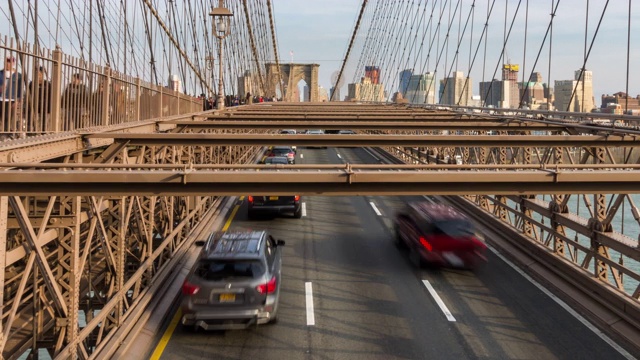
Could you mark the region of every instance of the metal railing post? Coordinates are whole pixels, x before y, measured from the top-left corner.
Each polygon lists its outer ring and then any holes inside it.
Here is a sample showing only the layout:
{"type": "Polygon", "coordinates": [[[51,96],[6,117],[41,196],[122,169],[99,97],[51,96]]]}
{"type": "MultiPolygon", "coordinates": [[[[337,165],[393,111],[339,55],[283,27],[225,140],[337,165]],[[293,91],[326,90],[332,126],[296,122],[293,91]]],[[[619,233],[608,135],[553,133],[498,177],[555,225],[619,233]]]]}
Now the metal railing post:
{"type": "Polygon", "coordinates": [[[163,89],[165,89],[161,86],[157,86],[159,87],[160,102],[159,100],[159,118],[163,118],[164,117],[163,108],[163,97],[164,99],[163,93],[163,89]]]}
{"type": "Polygon", "coordinates": [[[100,110],[102,123],[100,125],[104,126],[108,126],[110,122],[109,116],[110,102],[110,95],[112,88],[111,70],[109,66],[106,66],[103,71],[104,76],[103,81],[103,87],[101,103],[101,108],[100,110]]]}
{"type": "Polygon", "coordinates": [[[53,127],[53,132],[59,132],[62,130],[61,117],[62,73],[62,52],[59,47],[57,47],[52,53],[52,76],[51,81],[52,85],[51,89],[51,112],[50,114],[53,127]]]}
{"type": "Polygon", "coordinates": [[[135,121],[140,121],[141,98],[141,79],[137,77],[136,82],[136,90],[135,107],[134,112],[135,110],[135,121]]]}

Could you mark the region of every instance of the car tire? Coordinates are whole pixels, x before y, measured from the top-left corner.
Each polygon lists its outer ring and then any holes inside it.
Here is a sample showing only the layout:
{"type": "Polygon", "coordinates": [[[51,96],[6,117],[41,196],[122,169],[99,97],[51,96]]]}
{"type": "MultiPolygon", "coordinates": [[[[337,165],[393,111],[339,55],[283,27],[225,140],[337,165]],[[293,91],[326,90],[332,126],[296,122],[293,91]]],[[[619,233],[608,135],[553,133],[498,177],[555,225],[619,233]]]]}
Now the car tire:
{"type": "Polygon", "coordinates": [[[293,213],[294,218],[299,219],[302,217],[302,209],[300,206],[294,213],[294,215],[293,213]]]}
{"type": "Polygon", "coordinates": [[[409,257],[411,261],[416,267],[421,268],[425,267],[425,263],[422,259],[420,255],[415,249],[411,249],[409,256],[409,257]]]}
{"type": "Polygon", "coordinates": [[[406,248],[406,243],[405,245],[404,241],[401,236],[399,226],[396,224],[394,227],[394,236],[393,243],[399,248],[406,248]]]}

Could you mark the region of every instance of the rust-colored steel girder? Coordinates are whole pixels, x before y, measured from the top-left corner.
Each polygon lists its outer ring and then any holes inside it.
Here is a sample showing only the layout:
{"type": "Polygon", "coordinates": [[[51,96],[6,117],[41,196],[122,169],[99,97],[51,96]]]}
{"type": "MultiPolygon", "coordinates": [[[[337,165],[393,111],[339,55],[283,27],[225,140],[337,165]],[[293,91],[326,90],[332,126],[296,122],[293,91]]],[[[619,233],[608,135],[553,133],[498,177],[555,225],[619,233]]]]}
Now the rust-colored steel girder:
{"type": "Polygon", "coordinates": [[[484,194],[499,195],[612,193],[640,193],[640,171],[605,169],[593,170],[545,169],[532,170],[528,169],[513,172],[481,170],[438,171],[392,169],[393,165],[384,170],[379,166],[347,165],[318,167],[314,170],[293,168],[289,171],[270,168],[261,169],[201,170],[186,168],[182,170],[113,170],[109,171],[65,170],[8,170],[0,173],[0,195],[38,195],[51,194],[82,195],[93,194],[116,195],[134,194],[141,195],[242,195],[246,194],[267,195],[415,195],[419,194],[450,195],[484,194]]]}
{"type": "Polygon", "coordinates": [[[510,122],[506,123],[502,121],[497,122],[481,121],[476,122],[448,121],[426,122],[421,120],[407,121],[398,121],[338,120],[328,119],[304,121],[298,120],[278,120],[264,121],[238,120],[234,118],[233,120],[224,119],[209,121],[197,121],[179,120],[166,122],[162,124],[170,124],[178,126],[184,126],[190,129],[311,129],[337,130],[341,129],[360,130],[425,130],[429,131],[446,129],[451,130],[478,131],[489,131],[493,130],[504,131],[558,131],[563,129],[556,126],[541,124],[534,124],[518,122],[510,122]]]}
{"type": "Polygon", "coordinates": [[[518,135],[455,135],[451,136],[435,135],[305,135],[261,134],[222,134],[200,133],[164,133],[142,134],[116,133],[98,133],[84,136],[89,140],[110,138],[116,141],[127,141],[129,145],[156,145],[160,146],[173,145],[201,146],[222,145],[267,145],[328,146],[357,147],[364,146],[459,146],[463,147],[474,146],[497,147],[577,147],[583,146],[590,147],[640,147],[640,138],[635,136],[623,136],[611,135],[607,136],[551,135],[546,136],[518,135]]]}

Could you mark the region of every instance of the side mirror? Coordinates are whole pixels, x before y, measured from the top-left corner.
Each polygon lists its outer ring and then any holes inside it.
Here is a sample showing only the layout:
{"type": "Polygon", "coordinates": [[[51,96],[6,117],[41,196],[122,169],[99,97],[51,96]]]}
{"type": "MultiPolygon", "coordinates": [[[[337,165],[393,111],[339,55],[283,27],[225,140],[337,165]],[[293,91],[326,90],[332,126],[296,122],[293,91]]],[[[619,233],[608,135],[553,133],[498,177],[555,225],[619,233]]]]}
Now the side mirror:
{"type": "Polygon", "coordinates": [[[204,240],[197,240],[196,242],[195,240],[195,245],[200,247],[205,245],[206,241],[204,240]]]}
{"type": "Polygon", "coordinates": [[[278,247],[279,246],[283,246],[285,245],[285,241],[280,239],[278,239],[276,243],[278,247]]]}

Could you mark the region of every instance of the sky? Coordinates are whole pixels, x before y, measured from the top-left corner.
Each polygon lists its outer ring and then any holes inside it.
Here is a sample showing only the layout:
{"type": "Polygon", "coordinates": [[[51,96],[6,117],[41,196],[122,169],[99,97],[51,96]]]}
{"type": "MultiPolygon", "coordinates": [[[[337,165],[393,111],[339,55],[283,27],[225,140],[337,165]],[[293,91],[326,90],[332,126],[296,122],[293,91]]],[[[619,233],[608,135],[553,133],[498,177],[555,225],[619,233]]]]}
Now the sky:
{"type": "MultiPolygon", "coordinates": [[[[361,7],[361,1],[357,0],[272,0],[276,24],[279,56],[282,62],[291,62],[290,52],[293,52],[293,63],[314,63],[319,64],[319,85],[328,90],[331,86],[331,75],[340,69],[352,34],[356,19],[361,7]]],[[[345,94],[346,86],[342,93],[345,94]]]]}
{"type": "MultiPolygon", "coordinates": [[[[549,21],[552,2],[559,5],[553,28],[553,45],[551,71],[548,62],[548,44],[544,47],[535,70],[541,73],[545,82],[554,85],[554,81],[572,79],[575,71],[581,67],[585,48],[585,26],[588,43],[592,39],[606,0],[476,0],[473,41],[463,37],[457,68],[451,68],[454,45],[436,66],[437,51],[427,59],[422,55],[409,54],[389,68],[383,68],[381,78],[390,93],[397,91],[398,73],[406,68],[414,68],[415,72],[436,71],[439,79],[453,69],[469,73],[470,44],[476,44],[486,16],[488,3],[496,3],[489,25],[486,62],[480,60],[471,67],[472,92],[478,94],[478,82],[491,80],[494,72],[502,62],[500,55],[504,34],[504,17],[510,19],[515,12],[518,3],[522,3],[511,35],[507,43],[505,56],[521,66],[520,80],[524,72],[530,73],[549,21]],[[529,17],[526,44],[524,34],[525,6],[528,2],[529,17]],[[590,3],[588,18],[585,3],[590,3]]],[[[319,84],[328,90],[331,86],[332,74],[340,70],[363,0],[270,0],[274,10],[280,61],[289,62],[293,51],[293,62],[319,64],[319,84]]],[[[631,1],[631,45],[629,77],[629,92],[632,97],[640,94],[640,82],[634,80],[640,78],[640,0],[611,0],[585,67],[593,72],[595,101],[599,104],[600,95],[624,91],[626,86],[627,33],[628,7],[631,1]]],[[[369,0],[362,27],[344,76],[344,84],[359,80],[364,74],[363,64],[356,70],[356,65],[362,53],[367,27],[378,4],[413,3],[418,10],[399,18],[394,26],[403,34],[420,13],[430,8],[434,1],[422,0],[369,0]]],[[[55,29],[56,17],[55,2],[39,2],[43,14],[41,31],[55,29]]],[[[0,35],[14,34],[8,23],[8,10],[0,5],[0,35]]],[[[473,0],[441,1],[434,4],[462,4],[462,12],[465,16],[473,0]]],[[[18,18],[24,18],[25,14],[19,11],[33,0],[15,0],[18,18]]],[[[128,8],[140,12],[142,0],[126,0],[128,8]]],[[[63,12],[61,20],[63,27],[71,27],[71,15],[63,12]]],[[[150,69],[145,61],[138,61],[142,78],[150,69]]],[[[110,11],[116,11],[120,2],[106,1],[110,11]]],[[[458,39],[459,30],[457,26],[452,26],[451,39],[458,39]]],[[[66,53],[71,53],[65,42],[61,31],[62,45],[66,53]]],[[[373,59],[369,59],[366,65],[377,65],[373,59]]],[[[342,95],[346,95],[346,84],[341,90],[342,95]]],[[[144,34],[136,34],[141,38],[144,45],[144,34]]],[[[446,21],[447,9],[443,9],[446,21]]],[[[159,79],[164,82],[166,75],[159,79]]]]}
{"type": "MultiPolygon", "coordinates": [[[[362,0],[273,0],[280,59],[290,61],[289,51],[293,51],[293,63],[319,63],[319,84],[328,89],[331,85],[331,74],[340,69],[361,6],[362,0]]],[[[588,48],[607,0],[591,0],[588,15],[584,0],[561,0],[554,22],[551,75],[549,80],[548,44],[543,49],[535,71],[541,72],[546,82],[573,79],[574,71],[582,66],[585,49],[585,27],[588,48]]],[[[627,28],[629,2],[624,0],[610,1],[594,42],[586,67],[593,72],[595,102],[600,105],[600,95],[624,91],[626,86],[627,28]]],[[[531,71],[550,18],[551,0],[529,0],[529,13],[527,47],[524,47],[525,0],[518,13],[517,20],[506,47],[509,59],[523,67],[524,59],[528,65],[527,74],[531,71]]],[[[504,25],[505,11],[511,17],[515,12],[518,0],[497,0],[488,33],[489,51],[484,80],[489,81],[498,62],[504,36],[504,25]]],[[[640,93],[640,84],[634,80],[640,77],[640,2],[632,0],[630,74],[629,94],[635,97],[640,93]]],[[[487,0],[477,0],[475,39],[479,37],[479,30],[486,16],[487,0]]],[[[478,82],[483,80],[481,65],[475,64],[471,73],[474,94],[478,93],[478,82]]],[[[460,70],[467,72],[469,55],[460,53],[460,70]]],[[[346,83],[365,74],[362,68],[356,75],[351,68],[346,83]]],[[[394,81],[402,67],[390,70],[394,81]]],[[[451,66],[444,67],[441,63],[438,73],[446,73],[451,66]]],[[[468,41],[463,43],[462,48],[469,49],[468,41]]],[[[452,38],[457,36],[457,29],[453,29],[452,38]]],[[[467,9],[471,1],[463,0],[467,9]]],[[[357,59],[361,53],[351,53],[357,59]]],[[[346,92],[346,86],[342,88],[343,97],[346,92]]]]}

